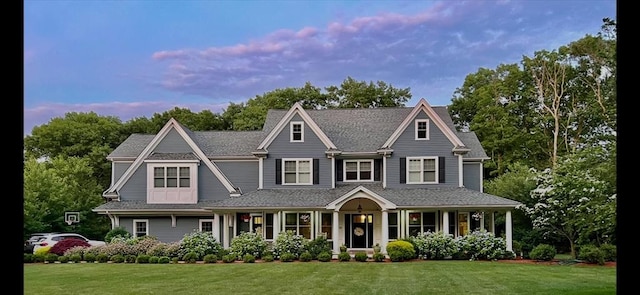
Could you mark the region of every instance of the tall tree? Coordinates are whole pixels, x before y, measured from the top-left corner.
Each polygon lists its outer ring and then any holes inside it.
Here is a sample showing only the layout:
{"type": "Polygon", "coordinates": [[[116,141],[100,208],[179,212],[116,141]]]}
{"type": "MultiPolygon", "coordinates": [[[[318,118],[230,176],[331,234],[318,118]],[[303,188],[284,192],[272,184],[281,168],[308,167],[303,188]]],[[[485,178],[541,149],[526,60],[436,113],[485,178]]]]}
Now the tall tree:
{"type": "Polygon", "coordinates": [[[325,88],[331,101],[331,105],[340,108],[366,108],[389,107],[394,107],[403,106],[411,97],[410,88],[399,89],[382,81],[373,82],[357,81],[351,77],[347,77],[341,84],[340,87],[330,86],[325,88]]]}

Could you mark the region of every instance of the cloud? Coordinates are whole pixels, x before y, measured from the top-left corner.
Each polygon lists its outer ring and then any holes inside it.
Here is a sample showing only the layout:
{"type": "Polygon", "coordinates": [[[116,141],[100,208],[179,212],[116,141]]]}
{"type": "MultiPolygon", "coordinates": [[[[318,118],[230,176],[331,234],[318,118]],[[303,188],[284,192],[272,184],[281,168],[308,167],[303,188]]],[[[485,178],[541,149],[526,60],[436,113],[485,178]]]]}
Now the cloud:
{"type": "Polygon", "coordinates": [[[228,104],[208,104],[196,103],[174,104],[163,101],[147,101],[143,102],[113,102],[82,104],[64,104],[60,103],[46,104],[42,104],[32,108],[24,108],[24,123],[23,127],[24,135],[30,134],[34,127],[49,123],[53,118],[64,118],[66,114],[71,112],[86,113],[93,112],[101,116],[111,116],[118,117],[123,123],[131,119],[141,117],[151,118],[156,113],[162,113],[167,111],[176,107],[189,109],[193,112],[197,113],[203,110],[208,110],[214,113],[222,113],[228,104]]]}

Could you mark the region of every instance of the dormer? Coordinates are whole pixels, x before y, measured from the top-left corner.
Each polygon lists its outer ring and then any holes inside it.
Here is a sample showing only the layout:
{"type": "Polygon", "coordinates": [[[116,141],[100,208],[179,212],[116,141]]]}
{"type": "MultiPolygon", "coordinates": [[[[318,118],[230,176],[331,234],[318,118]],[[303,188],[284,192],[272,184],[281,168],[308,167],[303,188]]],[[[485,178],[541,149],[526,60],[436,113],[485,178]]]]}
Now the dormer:
{"type": "Polygon", "coordinates": [[[305,127],[304,121],[291,121],[289,125],[290,133],[290,142],[304,142],[304,125],[305,127]]]}

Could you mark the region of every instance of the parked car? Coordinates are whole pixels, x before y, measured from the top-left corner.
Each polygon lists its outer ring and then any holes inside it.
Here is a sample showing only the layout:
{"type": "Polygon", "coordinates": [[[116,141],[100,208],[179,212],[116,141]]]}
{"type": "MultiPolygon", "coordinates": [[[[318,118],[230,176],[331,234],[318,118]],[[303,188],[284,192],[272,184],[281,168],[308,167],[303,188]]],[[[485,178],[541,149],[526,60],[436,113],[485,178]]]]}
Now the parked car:
{"type": "Polygon", "coordinates": [[[58,242],[65,239],[79,239],[85,241],[92,246],[98,246],[107,244],[103,241],[91,240],[79,234],[75,233],[50,233],[42,236],[38,238],[38,239],[35,243],[34,241],[33,254],[40,248],[48,246],[53,246],[58,242]]]}
{"type": "Polygon", "coordinates": [[[56,234],[59,232],[53,232],[51,233],[32,233],[28,239],[24,242],[24,253],[33,253],[35,244],[41,239],[44,239],[44,236],[51,234],[56,234]]]}

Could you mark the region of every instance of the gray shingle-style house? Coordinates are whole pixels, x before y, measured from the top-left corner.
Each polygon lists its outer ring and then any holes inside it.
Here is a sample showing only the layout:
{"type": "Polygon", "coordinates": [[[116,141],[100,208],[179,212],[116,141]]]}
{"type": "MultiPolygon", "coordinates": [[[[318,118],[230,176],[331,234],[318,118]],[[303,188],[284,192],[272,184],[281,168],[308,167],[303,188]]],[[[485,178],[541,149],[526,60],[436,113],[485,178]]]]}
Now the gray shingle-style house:
{"type": "Polygon", "coordinates": [[[506,220],[503,228],[508,250],[512,250],[511,211],[520,203],[482,192],[483,174],[483,161],[488,158],[474,132],[457,132],[445,107],[432,107],[422,98],[415,107],[305,110],[297,103],[288,110],[269,110],[262,131],[191,131],[172,118],[156,135],[132,134],[107,157],[112,163],[112,184],[102,195],[108,201],[93,210],[110,218],[113,227],[124,227],[135,236],[151,235],[164,242],[177,241],[194,230],[209,231],[226,248],[234,237],[242,232],[258,232],[268,241],[274,241],[281,231],[292,230],[310,239],[323,236],[332,242],[335,255],[342,243],[352,250],[371,249],[377,242],[384,250],[387,242],[420,233],[442,231],[459,237],[481,227],[496,233],[496,215],[503,214],[506,220]]]}

